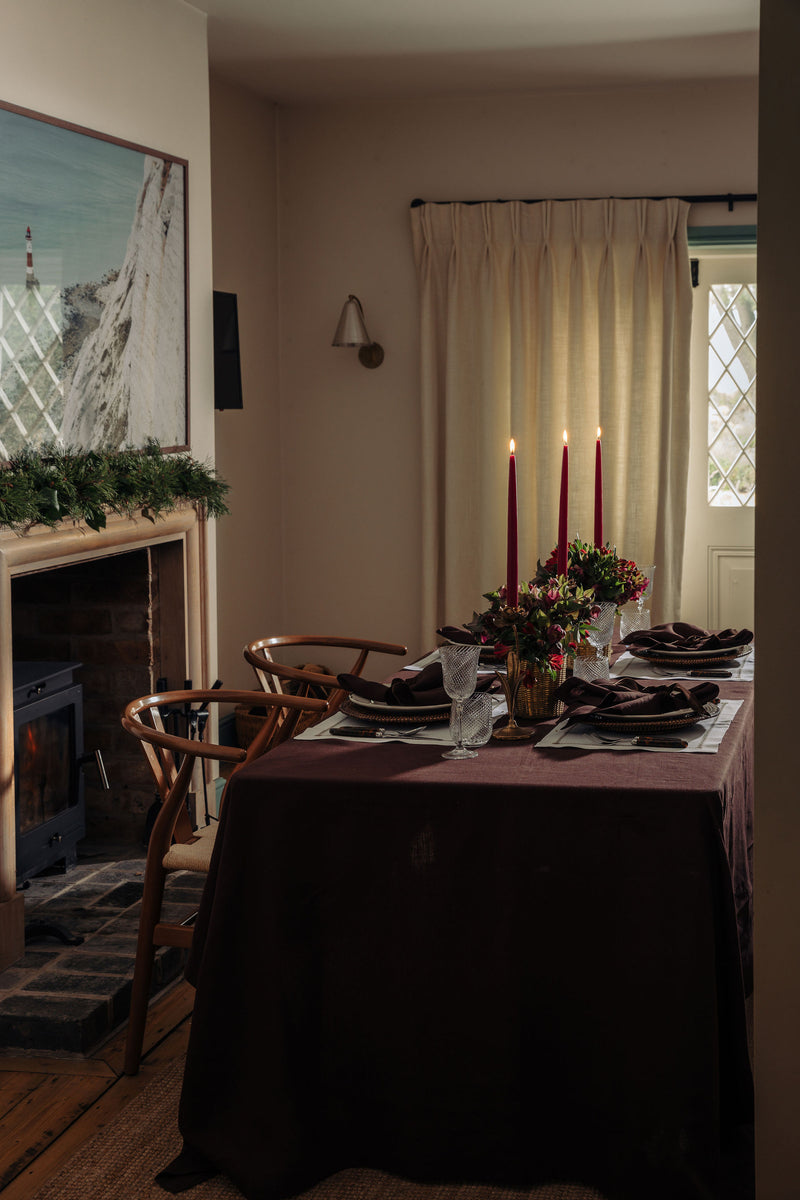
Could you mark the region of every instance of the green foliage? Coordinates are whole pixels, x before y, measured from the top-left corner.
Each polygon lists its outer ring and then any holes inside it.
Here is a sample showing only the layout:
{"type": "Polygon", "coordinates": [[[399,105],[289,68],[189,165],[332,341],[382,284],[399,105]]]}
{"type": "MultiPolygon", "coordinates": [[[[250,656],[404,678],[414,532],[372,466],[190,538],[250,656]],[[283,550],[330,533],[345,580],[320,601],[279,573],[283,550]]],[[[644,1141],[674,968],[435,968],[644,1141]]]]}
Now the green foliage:
{"type": "Polygon", "coordinates": [[[496,657],[503,657],[513,650],[522,659],[554,676],[562,664],[564,655],[584,637],[597,611],[592,593],[573,585],[564,577],[549,576],[539,581],[520,583],[517,608],[508,608],[506,598],[506,587],[483,595],[491,603],[485,612],[473,614],[472,621],[464,623],[481,644],[493,646],[496,657]]]}
{"type": "Polygon", "coordinates": [[[163,454],[157,442],[151,440],[143,450],[95,451],[85,452],[53,443],[36,450],[27,448],[11,458],[6,467],[0,467],[0,526],[22,531],[38,523],[52,527],[62,520],[83,522],[96,531],[105,527],[107,511],[130,516],[139,513],[151,521],[183,504],[193,504],[204,517],[219,517],[229,512],[225,499],[230,486],[218,477],[214,469],[199,463],[187,454],[163,454]]]}
{"type": "MultiPolygon", "coordinates": [[[[649,581],[638,568],[635,562],[620,557],[608,544],[598,547],[575,538],[568,546],[567,578],[575,585],[592,591],[597,601],[615,602],[617,608],[642,596],[649,581]]],[[[536,581],[546,580],[555,569],[557,558],[557,547],[543,566],[538,563],[536,581]]]]}

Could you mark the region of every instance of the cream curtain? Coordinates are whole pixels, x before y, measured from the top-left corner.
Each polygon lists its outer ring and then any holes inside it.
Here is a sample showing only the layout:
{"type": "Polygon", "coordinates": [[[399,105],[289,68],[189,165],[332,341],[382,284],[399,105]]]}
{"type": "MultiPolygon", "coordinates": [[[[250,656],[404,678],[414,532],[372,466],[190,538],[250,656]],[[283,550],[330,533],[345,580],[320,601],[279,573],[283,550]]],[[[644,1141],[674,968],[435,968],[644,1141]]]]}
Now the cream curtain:
{"type": "Polygon", "coordinates": [[[604,473],[604,537],[625,557],[657,565],[653,620],[678,619],[684,534],[689,436],[689,357],[691,290],[686,229],[688,205],[680,200],[600,200],[574,201],[423,204],[410,209],[420,294],[422,386],[423,540],[422,628],[465,621],[481,603],[481,595],[505,582],[508,446],[513,436],[517,453],[520,576],[528,579],[556,544],[563,429],[568,430],[570,467],[569,535],[593,539],[594,458],[597,426],[601,426],[604,473]]]}

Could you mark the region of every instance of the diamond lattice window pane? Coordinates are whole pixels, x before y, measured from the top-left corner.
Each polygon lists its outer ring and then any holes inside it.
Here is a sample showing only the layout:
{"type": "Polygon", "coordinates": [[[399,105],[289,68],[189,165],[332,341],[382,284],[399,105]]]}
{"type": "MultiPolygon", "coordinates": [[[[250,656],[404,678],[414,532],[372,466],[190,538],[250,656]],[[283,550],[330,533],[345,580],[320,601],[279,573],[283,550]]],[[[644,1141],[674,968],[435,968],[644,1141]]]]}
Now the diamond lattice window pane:
{"type": "Polygon", "coordinates": [[[8,458],[24,449],[29,439],[35,436],[44,441],[57,438],[63,412],[63,387],[60,381],[63,370],[63,347],[60,328],[63,323],[61,291],[55,286],[28,288],[24,284],[0,287],[0,456],[8,458]]]}
{"type": "Polygon", "coordinates": [[[718,382],[725,374],[725,367],[711,345],[709,345],[708,360],[708,387],[710,392],[716,386],[718,382]]]}
{"type": "Polygon", "coordinates": [[[755,284],[720,284],[710,288],[708,319],[708,496],[710,505],[723,507],[750,506],[755,503],[755,447],[756,413],[755,409],[757,292],[755,284]]]}
{"type": "Polygon", "coordinates": [[[726,423],[710,450],[715,461],[727,477],[741,454],[741,446],[726,423]]]}
{"type": "Polygon", "coordinates": [[[713,289],[709,293],[708,304],[709,302],[708,327],[709,338],[710,337],[725,314],[725,307],[716,297],[713,289]]]}
{"type": "Polygon", "coordinates": [[[756,322],[756,304],[755,297],[749,288],[743,288],[737,296],[730,308],[730,316],[740,333],[742,337],[747,337],[754,329],[756,322]]]}
{"type": "Polygon", "coordinates": [[[746,401],[742,401],[729,421],[729,425],[742,447],[747,447],[755,442],[756,419],[754,410],[746,401]]]}
{"type": "Polygon", "coordinates": [[[719,379],[714,387],[709,389],[709,400],[726,419],[733,413],[742,396],[742,390],[729,372],[725,372],[719,379]]]}
{"type": "Polygon", "coordinates": [[[731,364],[729,370],[742,392],[746,392],[754,380],[756,372],[756,358],[755,354],[748,344],[744,343],[740,348],[734,360],[731,364]]]}
{"type": "Polygon", "coordinates": [[[725,316],[711,336],[710,341],[722,361],[726,366],[731,364],[742,344],[742,339],[736,326],[729,316],[725,316]]]}
{"type": "Polygon", "coordinates": [[[747,500],[755,487],[755,467],[745,456],[741,456],[729,474],[728,479],[737,495],[740,503],[746,504],[747,500]]]}

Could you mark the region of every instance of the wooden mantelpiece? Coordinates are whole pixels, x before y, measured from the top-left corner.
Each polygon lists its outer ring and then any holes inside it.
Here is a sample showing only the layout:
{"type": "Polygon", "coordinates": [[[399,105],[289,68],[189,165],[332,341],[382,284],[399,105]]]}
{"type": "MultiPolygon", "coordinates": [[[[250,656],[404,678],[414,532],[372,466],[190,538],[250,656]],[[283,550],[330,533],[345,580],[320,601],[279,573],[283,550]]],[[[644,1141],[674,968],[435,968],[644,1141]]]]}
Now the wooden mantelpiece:
{"type": "Polygon", "coordinates": [[[207,582],[205,524],[191,506],[170,513],[154,523],[142,517],[127,518],[109,514],[106,528],[97,532],[81,524],[64,524],[53,530],[38,526],[24,535],[0,530],[0,971],[17,961],[24,953],[24,913],[23,894],[16,891],[16,856],[12,643],[12,581],[15,577],[173,542],[182,542],[185,595],[185,658],[188,675],[200,685],[208,682],[206,611],[206,590],[207,582]]]}

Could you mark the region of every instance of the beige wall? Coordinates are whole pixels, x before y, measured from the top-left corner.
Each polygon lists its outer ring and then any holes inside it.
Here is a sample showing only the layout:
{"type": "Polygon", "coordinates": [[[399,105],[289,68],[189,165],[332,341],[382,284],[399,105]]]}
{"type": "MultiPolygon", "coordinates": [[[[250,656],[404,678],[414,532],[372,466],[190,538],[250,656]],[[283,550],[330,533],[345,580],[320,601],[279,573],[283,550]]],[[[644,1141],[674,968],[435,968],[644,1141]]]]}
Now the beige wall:
{"type": "MultiPolygon", "coordinates": [[[[750,192],[756,189],[756,82],[751,80],[681,86],[353,105],[295,107],[279,110],[279,196],[281,295],[281,403],[283,414],[283,477],[286,490],[286,614],[289,625],[368,634],[407,642],[414,653],[431,644],[433,630],[420,628],[416,612],[420,536],[417,299],[408,210],[414,196],[430,199],[750,192]],[[371,336],[383,344],[387,356],[381,368],[371,372],[359,366],[354,352],[329,346],[337,318],[348,291],[361,296],[371,336]]],[[[754,223],[754,211],[696,208],[690,218],[699,223],[754,223]]],[[[504,567],[502,531],[498,531],[497,572],[486,588],[500,581],[504,567]]],[[[529,549],[531,571],[552,540],[529,549]]],[[[465,619],[481,597],[464,597],[465,619]]]]}
{"type": "Polygon", "coordinates": [[[226,686],[251,686],[255,680],[242,658],[243,642],[283,630],[283,489],[281,473],[281,433],[278,385],[278,334],[279,330],[275,106],[252,97],[237,87],[212,78],[211,88],[213,184],[213,269],[214,289],[237,294],[244,408],[217,412],[215,419],[217,469],[231,485],[230,514],[218,523],[219,635],[219,673],[226,686]]]}
{"type": "MultiPolygon", "coordinates": [[[[213,458],[211,319],[211,221],[208,75],[205,15],[177,0],[4,0],[0,25],[0,99],[8,102],[188,160],[189,293],[191,426],[192,452],[201,460],[213,458]]],[[[211,535],[209,613],[211,662],[216,659],[216,621],[214,531],[212,522],[211,535]]]]}

